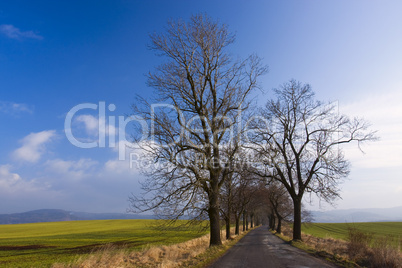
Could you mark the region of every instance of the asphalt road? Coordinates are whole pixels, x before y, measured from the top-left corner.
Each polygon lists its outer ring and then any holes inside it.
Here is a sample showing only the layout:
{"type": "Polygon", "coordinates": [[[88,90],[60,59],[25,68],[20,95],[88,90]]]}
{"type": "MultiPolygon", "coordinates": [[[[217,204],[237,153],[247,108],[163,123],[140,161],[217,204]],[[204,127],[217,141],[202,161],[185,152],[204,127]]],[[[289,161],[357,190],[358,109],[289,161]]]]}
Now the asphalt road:
{"type": "Polygon", "coordinates": [[[210,266],[208,268],[240,267],[245,268],[270,267],[277,268],[286,267],[293,268],[316,267],[338,267],[325,261],[314,257],[299,249],[291,246],[271,233],[266,226],[262,226],[251,231],[235,245],[223,256],[210,266]]]}

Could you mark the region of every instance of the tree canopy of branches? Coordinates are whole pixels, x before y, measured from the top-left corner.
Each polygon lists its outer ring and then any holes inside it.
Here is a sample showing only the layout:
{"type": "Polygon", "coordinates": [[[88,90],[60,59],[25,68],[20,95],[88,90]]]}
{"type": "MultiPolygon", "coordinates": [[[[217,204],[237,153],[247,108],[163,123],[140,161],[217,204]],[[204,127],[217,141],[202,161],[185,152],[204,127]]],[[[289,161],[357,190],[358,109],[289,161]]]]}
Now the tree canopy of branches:
{"type": "Polygon", "coordinates": [[[283,184],[292,199],[294,207],[294,217],[293,240],[301,240],[301,207],[303,195],[307,193],[314,193],[329,203],[339,196],[339,185],[349,172],[349,164],[342,152],[340,145],[356,141],[359,146],[364,142],[376,139],[375,132],[369,130],[369,124],[362,119],[351,119],[344,115],[339,115],[335,105],[323,103],[315,100],[314,95],[310,85],[291,80],[274,91],[277,98],[270,100],[262,110],[260,119],[257,124],[252,147],[261,163],[260,175],[276,180],[283,184]]]}
{"type": "Polygon", "coordinates": [[[252,55],[245,60],[234,61],[226,48],[236,40],[226,26],[212,20],[207,15],[195,15],[187,23],[181,20],[169,22],[165,33],[152,35],[150,48],[167,61],[148,75],[148,84],[155,89],[156,96],[155,103],[161,103],[154,105],[143,99],[133,106],[134,113],[151,123],[151,138],[137,142],[145,153],[158,167],[143,170],[149,177],[143,184],[144,195],[130,197],[131,210],[136,211],[152,210],[158,208],[160,212],[177,218],[183,215],[208,215],[210,224],[210,245],[221,245],[220,230],[220,206],[219,202],[220,188],[228,177],[224,174],[227,168],[223,155],[232,154],[237,150],[237,143],[233,143],[234,128],[240,121],[240,114],[249,107],[249,95],[258,86],[257,81],[258,77],[266,72],[266,67],[262,66],[258,57],[252,55]]]}

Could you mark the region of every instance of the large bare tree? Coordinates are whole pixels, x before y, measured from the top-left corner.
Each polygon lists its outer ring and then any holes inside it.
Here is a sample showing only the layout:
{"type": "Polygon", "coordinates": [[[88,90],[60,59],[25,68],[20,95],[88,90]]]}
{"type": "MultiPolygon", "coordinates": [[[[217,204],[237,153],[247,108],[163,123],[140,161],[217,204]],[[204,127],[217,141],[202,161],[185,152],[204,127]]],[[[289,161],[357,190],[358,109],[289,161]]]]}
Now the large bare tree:
{"type": "Polygon", "coordinates": [[[163,212],[178,217],[191,212],[198,213],[207,212],[210,224],[210,245],[221,245],[220,230],[220,206],[219,201],[220,189],[227,177],[224,173],[227,165],[223,156],[228,154],[229,148],[237,149],[231,139],[238,133],[241,119],[241,113],[249,107],[249,96],[257,86],[257,78],[266,72],[266,67],[262,66],[258,57],[252,55],[245,60],[234,60],[226,48],[236,40],[226,26],[214,21],[205,15],[195,15],[187,22],[181,20],[169,22],[165,33],[151,35],[151,48],[167,61],[148,75],[148,84],[156,90],[156,98],[153,103],[161,103],[158,107],[143,99],[140,104],[134,105],[134,113],[151,123],[151,138],[138,143],[144,152],[159,167],[144,169],[149,178],[143,184],[145,193],[142,197],[132,196],[130,200],[132,210],[149,210],[158,208],[163,212]]]}
{"type": "Polygon", "coordinates": [[[274,91],[277,98],[270,100],[262,110],[256,129],[252,148],[254,149],[261,165],[260,170],[261,175],[281,182],[292,198],[294,209],[294,217],[293,240],[301,240],[301,218],[302,198],[305,193],[314,193],[329,203],[339,196],[339,185],[349,173],[349,162],[345,159],[341,149],[343,144],[355,142],[360,146],[363,142],[375,140],[375,132],[369,130],[369,124],[362,119],[351,119],[344,115],[338,114],[338,108],[333,104],[325,104],[316,100],[310,85],[291,80],[274,91]]]}

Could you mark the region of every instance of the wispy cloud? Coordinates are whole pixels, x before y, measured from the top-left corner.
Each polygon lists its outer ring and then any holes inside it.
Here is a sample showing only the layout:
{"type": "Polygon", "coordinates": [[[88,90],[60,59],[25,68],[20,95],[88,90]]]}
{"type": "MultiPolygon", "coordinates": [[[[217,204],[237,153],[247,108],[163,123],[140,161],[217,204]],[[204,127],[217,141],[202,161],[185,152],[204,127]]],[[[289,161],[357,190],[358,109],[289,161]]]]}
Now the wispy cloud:
{"type": "Polygon", "coordinates": [[[366,154],[362,154],[355,146],[345,146],[346,156],[351,160],[353,167],[364,168],[386,168],[399,167],[402,160],[402,156],[400,152],[402,151],[402,141],[400,137],[402,130],[402,108],[399,101],[402,97],[402,93],[397,89],[388,93],[380,93],[376,95],[363,97],[359,100],[350,103],[346,105],[341,105],[341,111],[349,115],[358,116],[364,116],[372,125],[372,129],[378,130],[379,141],[365,145],[363,149],[366,154]]]}
{"type": "Polygon", "coordinates": [[[114,125],[106,124],[106,120],[104,117],[98,118],[92,115],[84,114],[83,115],[79,115],[76,119],[77,124],[78,123],[82,123],[85,125],[85,129],[88,135],[95,136],[93,137],[97,137],[101,134],[104,135],[110,135],[112,136],[117,134],[117,130],[114,125]]]}
{"type": "Polygon", "coordinates": [[[82,179],[91,175],[95,174],[98,162],[91,159],[83,159],[83,158],[76,161],[59,159],[52,159],[45,162],[46,171],[50,174],[56,175],[56,177],[60,178],[64,178],[71,181],[78,181],[82,179]]]}
{"type": "Polygon", "coordinates": [[[91,115],[81,115],[76,118],[77,123],[78,122],[81,122],[85,124],[85,127],[88,134],[96,135],[98,133],[98,129],[99,123],[97,118],[91,115]]]}
{"type": "Polygon", "coordinates": [[[18,174],[10,172],[10,165],[1,165],[0,168],[0,185],[2,189],[11,187],[12,186],[19,183],[21,181],[21,177],[18,174]]]}
{"type": "Polygon", "coordinates": [[[20,103],[10,102],[4,101],[0,101],[0,113],[4,113],[8,114],[17,115],[21,113],[27,113],[32,114],[33,112],[33,108],[30,106],[26,104],[20,103]]]}
{"type": "Polygon", "coordinates": [[[4,24],[0,25],[0,33],[1,33],[9,38],[14,39],[20,40],[23,39],[36,39],[41,40],[44,38],[43,37],[37,34],[32,31],[22,31],[18,28],[12,25],[8,24],[4,24]]]}
{"type": "Polygon", "coordinates": [[[34,163],[37,162],[46,151],[45,144],[49,142],[53,138],[57,135],[54,130],[48,130],[36,133],[32,133],[23,138],[21,142],[23,144],[20,148],[16,149],[13,153],[13,157],[17,160],[21,161],[25,161],[34,163]]]}
{"type": "Polygon", "coordinates": [[[141,189],[138,181],[142,178],[137,166],[130,167],[130,163],[128,158],[124,161],[119,161],[116,152],[107,162],[100,162],[90,158],[71,159],[53,158],[40,163],[39,159],[45,158],[46,148],[48,144],[56,134],[53,130],[31,133],[21,140],[22,146],[13,152],[13,157],[26,161],[35,162],[35,168],[28,168],[28,174],[24,166],[18,165],[15,171],[11,165],[0,165],[0,203],[5,205],[0,208],[0,213],[13,213],[17,211],[26,211],[46,207],[50,204],[54,207],[69,210],[100,212],[124,212],[127,205],[127,196],[131,193],[139,194],[141,189]]]}
{"type": "Polygon", "coordinates": [[[47,207],[56,201],[63,202],[63,193],[51,189],[50,185],[45,182],[43,182],[33,179],[25,179],[18,174],[11,171],[12,167],[11,165],[0,165],[0,203],[2,204],[0,213],[14,213],[18,211],[26,211],[32,209],[47,207]]]}

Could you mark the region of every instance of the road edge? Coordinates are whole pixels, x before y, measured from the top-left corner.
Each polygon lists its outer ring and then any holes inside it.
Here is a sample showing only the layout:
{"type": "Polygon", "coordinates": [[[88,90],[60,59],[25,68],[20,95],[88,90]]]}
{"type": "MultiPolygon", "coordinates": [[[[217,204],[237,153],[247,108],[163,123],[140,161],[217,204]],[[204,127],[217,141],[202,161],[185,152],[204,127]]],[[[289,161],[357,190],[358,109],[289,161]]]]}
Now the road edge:
{"type": "Polygon", "coordinates": [[[303,241],[294,241],[290,238],[286,236],[276,232],[277,231],[270,230],[270,232],[285,242],[294,247],[304,251],[305,252],[310,255],[323,260],[331,263],[340,267],[350,268],[359,267],[359,266],[352,262],[343,259],[337,258],[337,256],[326,251],[318,251],[304,243],[303,241]]]}
{"type": "Polygon", "coordinates": [[[206,251],[192,259],[186,262],[182,263],[179,267],[186,267],[203,268],[207,267],[216,261],[221,257],[227,253],[227,251],[235,245],[246,235],[252,230],[256,229],[257,228],[262,226],[260,225],[252,228],[250,228],[232,239],[228,242],[222,245],[218,246],[214,246],[207,249],[206,251]]]}

